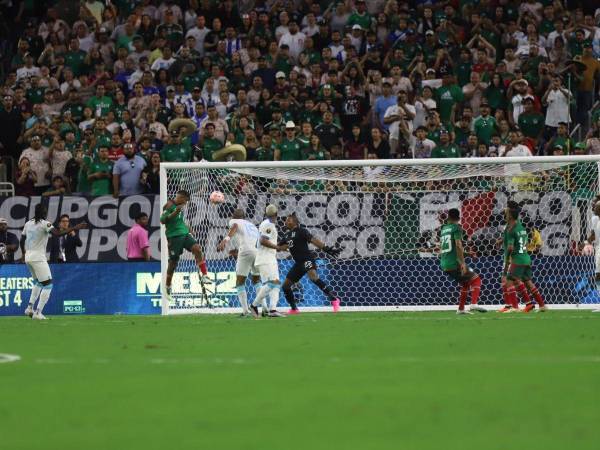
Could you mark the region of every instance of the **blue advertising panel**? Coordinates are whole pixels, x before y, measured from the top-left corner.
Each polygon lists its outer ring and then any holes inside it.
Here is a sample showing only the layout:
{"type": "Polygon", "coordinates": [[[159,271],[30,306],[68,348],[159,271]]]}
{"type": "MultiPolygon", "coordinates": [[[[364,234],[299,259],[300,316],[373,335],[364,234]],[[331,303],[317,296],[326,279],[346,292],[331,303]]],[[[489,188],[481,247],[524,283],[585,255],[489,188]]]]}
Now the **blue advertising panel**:
{"type": "MultiPolygon", "coordinates": [[[[62,314],[151,314],[160,312],[160,263],[99,263],[77,264],[52,264],[53,290],[44,312],[51,315],[62,314]],[[138,286],[146,288],[145,292],[138,292],[138,286]]],[[[29,300],[33,280],[25,264],[0,265],[0,315],[19,315],[23,313],[29,300]]]]}
{"type": "MultiPolygon", "coordinates": [[[[320,277],[336,290],[345,306],[447,305],[456,303],[457,287],[441,272],[436,258],[412,258],[389,259],[318,261],[320,277]],[[379,288],[384,286],[385,296],[378,295],[379,288]],[[412,273],[419,273],[418,277],[409,276],[412,273]]],[[[160,264],[156,262],[127,263],[51,264],[54,283],[51,298],[45,310],[49,315],[67,314],[160,314],[160,264]]],[[[591,257],[581,256],[535,257],[533,266],[535,281],[544,296],[556,303],[600,303],[600,299],[594,285],[592,273],[587,273],[584,268],[592,267],[591,257]]],[[[32,282],[25,264],[0,265],[0,315],[21,315],[28,304],[32,282]]],[[[482,304],[500,304],[502,300],[500,286],[501,257],[485,257],[472,261],[471,265],[482,277],[482,304]]],[[[238,306],[235,285],[234,261],[230,260],[225,266],[220,262],[221,272],[211,274],[215,281],[215,292],[209,300],[213,307],[238,306]]],[[[327,306],[328,302],[320,291],[305,277],[294,289],[301,306],[327,306]]],[[[173,289],[176,297],[189,298],[200,292],[196,273],[177,273],[173,280],[173,289]]],[[[293,262],[284,259],[279,265],[282,280],[293,262]]],[[[252,299],[255,293],[250,287],[249,294],[252,299]]],[[[280,306],[286,304],[281,296],[280,306]]]]}

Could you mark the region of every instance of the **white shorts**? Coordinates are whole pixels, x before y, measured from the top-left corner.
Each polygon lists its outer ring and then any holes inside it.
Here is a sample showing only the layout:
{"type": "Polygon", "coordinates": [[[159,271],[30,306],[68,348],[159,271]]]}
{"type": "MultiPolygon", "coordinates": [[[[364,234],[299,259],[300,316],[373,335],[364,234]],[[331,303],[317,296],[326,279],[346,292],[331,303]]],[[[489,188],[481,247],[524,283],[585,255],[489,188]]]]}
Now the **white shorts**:
{"type": "Polygon", "coordinates": [[[25,262],[33,278],[39,282],[44,282],[52,279],[51,273],[49,265],[46,261],[33,261],[29,262],[25,262]]]}
{"type": "Polygon", "coordinates": [[[279,274],[278,265],[275,261],[275,263],[270,263],[262,264],[257,266],[260,276],[261,281],[263,284],[272,281],[279,280],[279,274]]]}
{"type": "Polygon", "coordinates": [[[246,277],[250,274],[254,276],[259,274],[258,270],[254,263],[255,263],[256,253],[252,252],[250,253],[246,253],[238,254],[236,265],[236,275],[246,277]]]}
{"type": "Polygon", "coordinates": [[[596,270],[595,268],[595,273],[600,273],[600,249],[596,248],[595,249],[595,264],[596,270]]]}

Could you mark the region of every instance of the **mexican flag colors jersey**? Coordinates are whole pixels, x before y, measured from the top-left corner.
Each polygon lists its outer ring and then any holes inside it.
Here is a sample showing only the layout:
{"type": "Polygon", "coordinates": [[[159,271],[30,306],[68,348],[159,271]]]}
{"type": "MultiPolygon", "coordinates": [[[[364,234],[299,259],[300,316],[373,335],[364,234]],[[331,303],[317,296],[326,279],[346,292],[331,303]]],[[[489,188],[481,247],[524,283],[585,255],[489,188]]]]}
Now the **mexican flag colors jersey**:
{"type": "Polygon", "coordinates": [[[463,236],[463,231],[460,225],[456,223],[445,223],[440,230],[440,259],[441,269],[444,271],[449,271],[458,269],[459,265],[456,246],[456,240],[462,240],[463,236]]]}
{"type": "Polygon", "coordinates": [[[515,265],[530,266],[531,264],[531,259],[526,248],[528,241],[528,234],[525,228],[519,220],[511,228],[508,224],[504,232],[503,242],[504,250],[504,258],[507,263],[510,257],[510,263],[515,265]],[[508,254],[508,250],[509,246],[513,248],[511,256],[508,254]]]}

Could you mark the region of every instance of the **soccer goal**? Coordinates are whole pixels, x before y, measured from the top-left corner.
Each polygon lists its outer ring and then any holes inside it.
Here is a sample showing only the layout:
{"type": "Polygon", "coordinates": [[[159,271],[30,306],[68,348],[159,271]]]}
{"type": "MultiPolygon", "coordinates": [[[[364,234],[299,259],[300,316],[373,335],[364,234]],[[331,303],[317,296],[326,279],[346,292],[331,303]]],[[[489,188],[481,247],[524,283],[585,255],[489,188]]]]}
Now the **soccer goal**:
{"type": "MultiPolygon", "coordinates": [[[[285,235],[284,218],[294,212],[301,224],[327,245],[342,248],[341,254],[335,259],[316,251],[319,275],[341,298],[343,311],[370,311],[455,309],[458,288],[441,270],[439,264],[439,230],[449,209],[460,209],[468,265],[478,272],[482,279],[481,304],[493,307],[503,304],[500,281],[503,268],[502,237],[506,201],[513,200],[521,205],[521,219],[529,234],[528,251],[532,255],[534,280],[551,308],[591,307],[600,301],[594,283],[595,264],[593,250],[585,242],[590,232],[592,207],[599,190],[600,157],[595,156],[556,157],[283,162],[163,163],[160,168],[162,205],[182,188],[192,194],[184,212],[186,221],[205,254],[210,277],[215,281],[204,294],[193,255],[183,252],[173,279],[171,301],[166,301],[164,286],[168,257],[164,232],[162,236],[163,314],[192,313],[221,313],[239,311],[235,287],[235,260],[229,256],[229,248],[218,252],[217,245],[227,232],[229,220],[234,209],[243,208],[248,220],[258,225],[263,219],[266,206],[274,203],[279,209],[279,236],[285,235]],[[209,195],[216,191],[223,193],[226,201],[216,204],[209,202],[209,195]]],[[[322,311],[328,303],[321,292],[307,279],[294,286],[300,308],[306,311],[322,311]]],[[[286,252],[278,255],[281,281],[292,264],[286,252]]],[[[254,289],[248,280],[249,300],[253,299],[254,289]]],[[[279,305],[286,306],[282,295],[279,305]]]]}

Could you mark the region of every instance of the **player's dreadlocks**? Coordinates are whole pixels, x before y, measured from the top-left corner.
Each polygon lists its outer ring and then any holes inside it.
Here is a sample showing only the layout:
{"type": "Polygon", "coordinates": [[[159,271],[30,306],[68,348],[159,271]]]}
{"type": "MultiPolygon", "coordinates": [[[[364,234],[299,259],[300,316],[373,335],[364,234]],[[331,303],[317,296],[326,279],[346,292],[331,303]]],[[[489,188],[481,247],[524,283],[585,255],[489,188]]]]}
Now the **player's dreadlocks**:
{"type": "Polygon", "coordinates": [[[45,219],[47,214],[47,210],[45,206],[42,204],[38,204],[35,206],[34,215],[34,219],[35,223],[37,223],[45,219]]]}

